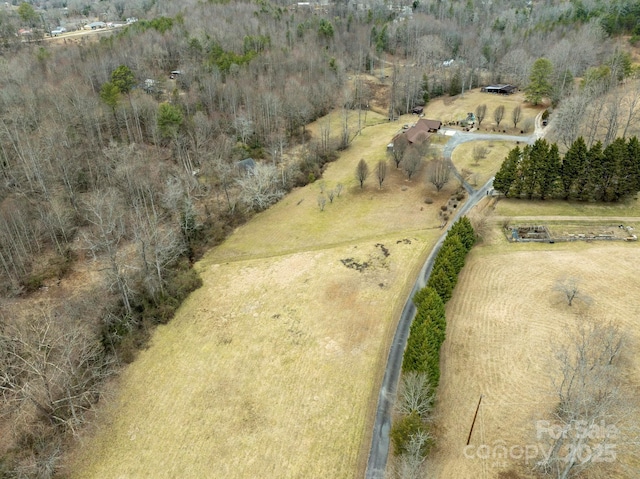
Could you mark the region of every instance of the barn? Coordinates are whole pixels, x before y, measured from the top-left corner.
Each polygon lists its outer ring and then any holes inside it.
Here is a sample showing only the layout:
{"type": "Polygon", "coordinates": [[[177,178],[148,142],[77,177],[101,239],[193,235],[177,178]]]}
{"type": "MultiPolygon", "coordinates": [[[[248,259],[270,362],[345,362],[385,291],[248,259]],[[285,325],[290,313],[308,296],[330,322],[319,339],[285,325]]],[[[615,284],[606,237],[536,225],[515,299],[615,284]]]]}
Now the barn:
{"type": "Polygon", "coordinates": [[[482,92],[498,94],[507,95],[515,93],[517,91],[517,87],[509,84],[501,84],[497,85],[491,85],[481,88],[482,92]]]}

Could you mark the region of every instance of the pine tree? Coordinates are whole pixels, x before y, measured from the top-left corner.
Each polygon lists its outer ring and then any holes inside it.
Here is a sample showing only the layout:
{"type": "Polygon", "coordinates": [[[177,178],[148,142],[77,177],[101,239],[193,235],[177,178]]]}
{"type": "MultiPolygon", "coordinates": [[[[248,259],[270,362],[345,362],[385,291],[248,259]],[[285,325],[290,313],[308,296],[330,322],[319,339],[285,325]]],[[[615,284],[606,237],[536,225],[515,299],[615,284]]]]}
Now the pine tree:
{"type": "Polygon", "coordinates": [[[618,147],[622,150],[620,153],[619,163],[617,165],[617,190],[618,198],[622,199],[637,192],[637,177],[635,173],[637,166],[638,159],[633,157],[632,154],[637,154],[630,146],[633,139],[629,140],[628,145],[622,137],[614,141],[614,143],[619,142],[618,147]]]}
{"type": "Polygon", "coordinates": [[[427,286],[431,287],[436,290],[436,291],[445,304],[451,297],[453,289],[456,286],[452,282],[449,275],[445,269],[441,268],[436,269],[434,265],[434,269],[430,277],[427,286]]]}
{"type": "Polygon", "coordinates": [[[583,175],[587,162],[587,156],[588,150],[583,138],[581,136],[573,142],[563,159],[561,167],[561,180],[563,188],[563,194],[565,199],[569,199],[576,196],[577,192],[579,178],[583,175]]]}
{"type": "Polygon", "coordinates": [[[518,166],[522,156],[521,150],[517,146],[510,151],[507,157],[503,162],[499,171],[496,173],[493,184],[494,189],[501,192],[507,197],[511,196],[510,191],[513,184],[516,180],[516,177],[518,166]]]}
{"type": "Polygon", "coordinates": [[[629,176],[628,183],[629,194],[633,195],[640,191],[640,142],[636,136],[630,138],[627,146],[628,150],[628,155],[630,166],[630,170],[627,172],[629,176]]]}
{"type": "Polygon", "coordinates": [[[540,169],[541,173],[539,177],[539,192],[541,199],[545,199],[550,196],[553,196],[558,180],[561,166],[560,157],[557,145],[554,143],[546,150],[543,158],[541,158],[541,165],[540,169]]]}
{"type": "Polygon", "coordinates": [[[425,105],[429,102],[430,98],[428,79],[427,75],[423,73],[422,82],[422,98],[425,105]]]}
{"type": "Polygon", "coordinates": [[[625,158],[627,154],[626,144],[624,139],[618,138],[608,145],[603,151],[602,174],[602,200],[607,202],[616,201],[620,198],[619,185],[619,168],[626,163],[625,158]]]}
{"type": "Polygon", "coordinates": [[[529,150],[529,162],[524,164],[529,168],[529,182],[528,197],[531,198],[537,195],[541,197],[546,189],[546,185],[545,185],[548,167],[549,145],[545,139],[537,139],[529,150]]]}
{"type": "Polygon", "coordinates": [[[581,196],[583,200],[589,200],[602,201],[604,196],[603,191],[603,176],[604,172],[602,143],[598,140],[590,149],[588,153],[588,168],[585,173],[587,180],[581,196]]]}
{"type": "Polygon", "coordinates": [[[467,251],[458,234],[449,234],[443,243],[441,251],[443,254],[438,256],[439,259],[441,257],[454,267],[454,273],[456,277],[464,266],[467,251]]]}
{"type": "Polygon", "coordinates": [[[551,82],[551,76],[553,72],[553,65],[550,60],[543,58],[539,58],[533,64],[529,79],[529,83],[525,90],[525,99],[535,105],[540,103],[543,97],[551,95],[553,90],[551,82]]]}
{"type": "Polygon", "coordinates": [[[425,346],[427,342],[427,329],[425,326],[425,321],[426,317],[424,315],[420,316],[417,315],[411,326],[406,348],[404,354],[403,359],[402,370],[406,372],[409,371],[422,371],[425,363],[426,363],[426,353],[425,346]]]}
{"type": "Polygon", "coordinates": [[[520,193],[525,195],[529,200],[533,197],[537,183],[536,173],[537,173],[534,162],[535,154],[532,156],[532,146],[528,145],[523,148],[521,159],[519,163],[518,189],[520,193]]]}
{"type": "Polygon", "coordinates": [[[451,228],[448,235],[457,235],[460,239],[466,250],[466,252],[470,251],[476,240],[475,232],[471,223],[468,217],[464,216],[457,221],[451,228]]]}

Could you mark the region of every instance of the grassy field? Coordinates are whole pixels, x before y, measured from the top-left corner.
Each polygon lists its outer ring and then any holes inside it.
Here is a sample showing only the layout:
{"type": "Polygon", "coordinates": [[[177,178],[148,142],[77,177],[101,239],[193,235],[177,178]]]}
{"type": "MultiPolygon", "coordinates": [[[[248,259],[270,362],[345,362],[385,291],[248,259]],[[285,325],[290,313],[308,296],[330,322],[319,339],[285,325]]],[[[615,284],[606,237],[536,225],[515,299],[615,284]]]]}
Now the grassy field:
{"type": "Polygon", "coordinates": [[[577,202],[570,202],[558,200],[549,201],[543,200],[526,201],[511,199],[502,199],[496,204],[495,214],[501,216],[573,216],[577,217],[590,216],[605,216],[618,217],[623,216],[636,217],[640,217],[640,202],[632,198],[624,202],[603,204],[601,203],[577,202]]]}
{"type": "MultiPolygon", "coordinates": [[[[504,477],[537,477],[530,473],[533,461],[497,459],[493,457],[484,460],[473,454],[465,454],[464,449],[479,396],[484,395],[470,446],[487,445],[491,448],[500,443],[507,446],[536,444],[536,420],[553,420],[553,411],[556,401],[552,388],[552,380],[558,371],[553,352],[586,317],[599,322],[611,321],[620,327],[625,339],[623,358],[625,383],[632,388],[640,386],[640,359],[633,353],[638,347],[640,321],[636,314],[640,306],[640,285],[637,280],[640,258],[637,244],[610,243],[606,244],[569,243],[559,244],[509,244],[496,228],[485,243],[474,248],[461,275],[452,300],[447,305],[447,337],[442,350],[442,369],[436,414],[437,445],[429,464],[430,476],[444,478],[493,478],[512,470],[521,475],[504,477]],[[588,308],[580,303],[570,308],[553,286],[562,277],[580,278],[582,292],[592,300],[588,308]]],[[[623,437],[617,446],[617,461],[588,477],[634,477],[638,466],[637,453],[623,437]]]]}
{"type": "Polygon", "coordinates": [[[464,143],[455,149],[452,155],[452,160],[456,168],[460,172],[468,171],[468,182],[473,186],[479,186],[484,184],[497,172],[511,149],[515,147],[514,142],[484,141],[475,141],[473,142],[464,143]],[[474,158],[474,148],[486,148],[486,157],[477,161],[474,158]]]}
{"type": "MultiPolygon", "coordinates": [[[[382,189],[378,188],[373,170],[378,161],[386,158],[386,145],[405,123],[416,121],[410,114],[390,123],[383,116],[369,111],[367,125],[338,160],[327,167],[323,179],[291,193],[279,203],[238,229],[221,245],[210,252],[196,265],[205,285],[189,297],[170,324],[158,328],[149,347],[126,370],[116,384],[115,399],[98,414],[94,430],[83,438],[83,447],[75,453],[68,476],[76,478],[174,477],[187,478],[217,477],[340,478],[363,477],[379,385],[397,317],[422,262],[441,232],[438,211],[458,187],[453,181],[438,194],[426,181],[425,168],[411,181],[391,165],[382,189]],[[317,197],[338,184],[344,185],[342,194],[320,212],[317,197]],[[360,158],[368,162],[372,174],[360,190],[353,171],[360,158]],[[426,196],[434,201],[425,205],[426,196]]],[[[442,99],[430,103],[426,116],[440,119],[446,108],[473,111],[471,105],[481,100],[514,101],[516,97],[499,97],[472,92],[445,105],[442,99]]],[[[495,142],[477,175],[489,175],[504,145],[495,142]]],[[[307,127],[316,136],[324,120],[335,136],[341,130],[340,112],[307,127]]],[[[357,112],[349,112],[350,129],[354,134],[357,112]]],[[[465,165],[464,150],[455,160],[465,165]]]]}
{"type": "Polygon", "coordinates": [[[529,134],[533,129],[533,121],[535,117],[545,107],[535,107],[524,103],[524,94],[520,92],[512,95],[499,95],[483,93],[478,88],[465,92],[464,96],[459,95],[454,97],[439,97],[429,102],[425,115],[429,118],[440,120],[444,123],[463,120],[467,117],[467,113],[476,111],[476,107],[484,103],[487,107],[486,116],[479,129],[483,133],[497,132],[511,134],[519,134],[526,124],[530,124],[529,134]],[[498,128],[494,118],[494,111],[499,104],[505,107],[504,117],[498,128]],[[513,109],[517,106],[521,106],[521,117],[517,128],[513,127],[511,116],[513,109]]]}
{"type": "Polygon", "coordinates": [[[372,175],[360,190],[354,175],[356,163],[363,157],[372,167],[386,155],[386,145],[402,123],[386,123],[364,129],[338,161],[328,166],[322,181],[295,190],[278,204],[254,218],[196,264],[205,285],[189,297],[170,324],[158,328],[150,345],[120,378],[117,397],[97,418],[95,432],[84,438],[84,447],[75,454],[70,478],[174,477],[187,478],[219,477],[338,478],[363,477],[378,391],[395,322],[421,264],[440,233],[438,211],[457,187],[453,183],[438,194],[425,183],[425,169],[410,182],[392,166],[381,190],[372,175]],[[321,189],[333,188],[339,182],[345,191],[321,212],[316,201],[321,189]],[[427,195],[435,200],[431,206],[423,202],[427,195]]]}

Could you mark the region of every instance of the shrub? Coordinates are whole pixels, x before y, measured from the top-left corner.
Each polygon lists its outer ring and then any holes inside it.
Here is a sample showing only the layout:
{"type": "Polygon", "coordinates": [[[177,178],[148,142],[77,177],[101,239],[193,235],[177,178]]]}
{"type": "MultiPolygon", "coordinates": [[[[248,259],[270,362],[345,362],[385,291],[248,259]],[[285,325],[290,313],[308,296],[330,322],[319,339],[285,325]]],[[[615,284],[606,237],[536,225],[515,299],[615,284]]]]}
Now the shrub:
{"type": "Polygon", "coordinates": [[[22,284],[26,292],[30,293],[35,291],[42,287],[45,277],[41,274],[32,274],[25,279],[22,284]]]}
{"type": "Polygon", "coordinates": [[[415,411],[408,415],[407,415],[396,421],[391,430],[391,438],[394,448],[395,455],[400,455],[407,452],[407,447],[412,436],[420,432],[426,432],[428,431],[427,427],[420,417],[415,411]]]}

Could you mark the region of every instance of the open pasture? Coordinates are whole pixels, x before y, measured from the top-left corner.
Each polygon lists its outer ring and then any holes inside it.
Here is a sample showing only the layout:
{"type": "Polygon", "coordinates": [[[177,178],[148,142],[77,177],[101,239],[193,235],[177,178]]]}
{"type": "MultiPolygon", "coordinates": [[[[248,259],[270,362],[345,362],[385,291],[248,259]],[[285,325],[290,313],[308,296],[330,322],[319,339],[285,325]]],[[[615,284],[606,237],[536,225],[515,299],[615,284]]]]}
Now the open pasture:
{"type": "MultiPolygon", "coordinates": [[[[451,301],[447,304],[447,337],[442,350],[441,377],[436,410],[436,449],[430,457],[429,471],[437,478],[454,478],[537,477],[531,472],[534,462],[543,458],[538,433],[538,421],[553,421],[557,399],[551,382],[559,377],[559,366],[554,356],[560,345],[568,342],[580,323],[585,321],[610,322],[618,326],[624,338],[621,360],[621,375],[626,388],[632,390],[640,385],[640,361],[634,353],[638,345],[640,324],[637,313],[640,308],[640,286],[637,280],[640,258],[637,253],[637,243],[593,244],[582,243],[546,244],[508,244],[501,234],[488,235],[489,240],[472,250],[451,301]],[[560,279],[575,277],[587,302],[577,301],[571,308],[554,287],[560,279]],[[494,455],[503,451],[498,446],[530,448],[532,457],[535,446],[537,457],[530,458],[494,455]],[[465,449],[474,414],[481,394],[482,400],[469,448],[465,449]]],[[[628,437],[621,436],[617,442],[616,459],[613,463],[597,464],[588,477],[634,477],[638,467],[637,452],[628,437]]],[[[626,413],[619,416],[612,410],[614,419],[624,423],[626,413]]]]}

